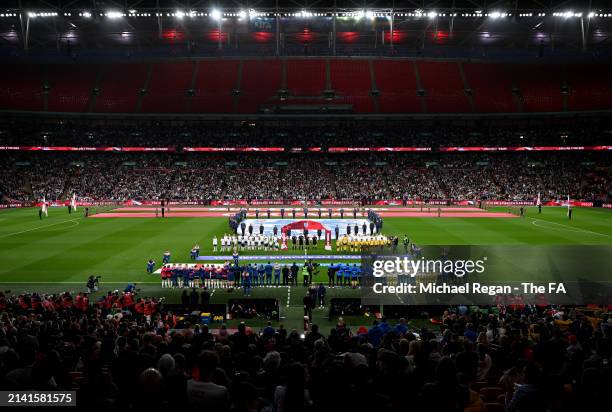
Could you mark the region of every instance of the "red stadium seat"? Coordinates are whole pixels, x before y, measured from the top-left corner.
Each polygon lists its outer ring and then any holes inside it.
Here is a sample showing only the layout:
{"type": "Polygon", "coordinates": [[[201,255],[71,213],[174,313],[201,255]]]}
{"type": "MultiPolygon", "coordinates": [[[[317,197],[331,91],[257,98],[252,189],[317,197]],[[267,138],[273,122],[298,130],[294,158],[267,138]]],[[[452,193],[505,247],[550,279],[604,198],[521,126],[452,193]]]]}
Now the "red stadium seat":
{"type": "Polygon", "coordinates": [[[100,92],[96,99],[95,112],[126,113],[131,113],[136,111],[139,93],[146,85],[147,71],[147,64],[111,64],[100,67],[102,71],[100,85],[100,92]]]}
{"type": "Polygon", "coordinates": [[[73,112],[133,113],[139,110],[145,113],[257,113],[262,106],[280,103],[276,92],[284,87],[289,92],[282,105],[308,104],[351,104],[356,113],[373,113],[376,109],[381,113],[474,113],[553,112],[612,109],[612,80],[609,75],[612,66],[575,64],[566,65],[540,64],[461,63],[454,61],[415,61],[404,59],[372,59],[353,59],[293,58],[288,60],[270,59],[208,59],[193,61],[112,64],[0,65],[0,109],[14,110],[73,112]],[[333,100],[326,100],[323,91],[332,88],[336,92],[333,100]],[[471,90],[471,96],[466,95],[466,88],[471,90]],[[372,96],[373,89],[379,93],[376,97],[372,96]],[[50,86],[45,97],[45,85],[50,86]],[[519,95],[512,95],[515,87],[519,95]],[[100,90],[93,94],[94,86],[100,90]],[[419,96],[420,87],[424,95],[419,96]]]}
{"type": "Polygon", "coordinates": [[[509,66],[508,70],[512,75],[523,99],[523,110],[526,112],[559,112],[563,111],[563,96],[561,93],[561,88],[563,84],[562,77],[562,67],[558,65],[543,65],[522,64],[509,66]]]}
{"type": "Polygon", "coordinates": [[[473,91],[473,99],[475,106],[476,112],[516,112],[518,107],[512,94],[512,80],[504,66],[499,64],[477,63],[463,63],[463,67],[468,87],[473,91]]]}
{"type": "Polygon", "coordinates": [[[276,100],[277,91],[281,88],[281,64],[280,60],[245,60],[243,63],[242,75],[240,89],[240,94],[238,97],[238,113],[256,113],[261,105],[265,103],[270,103],[276,100]]]}
{"type": "Polygon", "coordinates": [[[43,111],[43,73],[44,67],[41,65],[0,65],[0,109],[14,110],[43,111]]]}
{"type": "Polygon", "coordinates": [[[425,92],[425,99],[427,107],[427,111],[431,113],[466,113],[472,111],[469,100],[465,93],[465,88],[460,75],[459,67],[457,62],[444,62],[420,61],[417,64],[422,86],[425,92]]]}
{"type": "Polygon", "coordinates": [[[239,60],[200,60],[194,87],[195,93],[191,100],[191,112],[196,113],[233,113],[233,92],[237,85],[239,60]]]}
{"type": "Polygon", "coordinates": [[[286,63],[286,74],[287,88],[291,96],[321,96],[326,87],[326,67],[325,60],[319,59],[314,60],[310,59],[301,60],[293,59],[289,59],[286,63]]]}
{"type": "Polygon", "coordinates": [[[380,93],[379,98],[379,104],[380,112],[387,113],[422,113],[421,98],[417,96],[417,83],[412,61],[404,60],[374,60],[373,65],[375,74],[376,86],[380,93]]]}
{"type": "Polygon", "coordinates": [[[88,110],[97,74],[100,66],[94,65],[66,64],[59,65],[50,65],[47,69],[47,78],[50,89],[48,97],[48,110],[58,112],[84,112],[88,110]]]}
{"type": "Polygon", "coordinates": [[[612,65],[567,65],[568,101],[568,110],[572,111],[595,110],[608,109],[612,108],[612,79],[610,75],[612,69],[612,65]]]}
{"type": "Polygon", "coordinates": [[[342,60],[331,60],[330,65],[331,89],[335,90],[336,102],[342,101],[353,105],[356,112],[361,113],[373,112],[373,99],[370,93],[372,84],[371,80],[369,64],[368,60],[342,60]]]}
{"type": "Polygon", "coordinates": [[[153,65],[151,78],[147,88],[147,92],[143,98],[142,103],[141,111],[149,113],[181,113],[185,111],[188,100],[187,90],[190,88],[193,74],[194,66],[194,62],[178,62],[174,63],[158,63],[153,65]]]}

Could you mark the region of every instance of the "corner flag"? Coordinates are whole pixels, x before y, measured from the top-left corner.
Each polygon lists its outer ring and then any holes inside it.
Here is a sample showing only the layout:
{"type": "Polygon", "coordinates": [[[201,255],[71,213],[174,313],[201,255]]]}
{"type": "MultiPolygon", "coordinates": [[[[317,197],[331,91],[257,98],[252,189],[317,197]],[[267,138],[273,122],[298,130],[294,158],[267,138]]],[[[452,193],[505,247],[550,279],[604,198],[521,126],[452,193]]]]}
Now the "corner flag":
{"type": "Polygon", "coordinates": [[[45,197],[43,197],[41,208],[42,213],[46,214],[44,215],[47,216],[48,216],[48,208],[45,197]]]}
{"type": "Polygon", "coordinates": [[[77,210],[76,193],[73,193],[70,204],[71,208],[75,211],[77,210]]]}
{"type": "Polygon", "coordinates": [[[536,202],[536,206],[540,206],[541,204],[541,196],[539,191],[538,193],[536,202]]]}

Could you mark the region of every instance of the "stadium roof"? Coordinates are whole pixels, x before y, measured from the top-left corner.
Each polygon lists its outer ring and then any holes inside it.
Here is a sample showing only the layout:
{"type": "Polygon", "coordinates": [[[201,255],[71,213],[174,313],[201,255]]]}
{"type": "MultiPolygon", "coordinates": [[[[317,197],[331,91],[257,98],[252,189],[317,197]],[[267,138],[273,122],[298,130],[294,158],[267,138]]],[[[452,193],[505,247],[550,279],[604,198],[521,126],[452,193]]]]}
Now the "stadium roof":
{"type": "Polygon", "coordinates": [[[218,1],[135,0],[127,1],[100,0],[5,0],[0,11],[0,37],[3,41],[3,48],[40,49],[99,49],[126,48],[130,50],[185,45],[191,54],[209,55],[216,52],[231,53],[235,55],[300,55],[305,44],[309,47],[307,55],[382,55],[397,47],[403,55],[420,54],[432,48],[452,48],[468,50],[497,48],[511,50],[548,48],[552,50],[593,51],[607,53],[612,39],[612,2],[608,0],[576,0],[544,2],[537,0],[493,1],[462,0],[420,1],[407,0],[353,1],[336,0],[296,1],[267,0],[222,2],[218,1]]]}
{"type": "Polygon", "coordinates": [[[496,9],[515,10],[535,10],[548,11],[571,10],[587,11],[612,8],[610,1],[602,0],[552,0],[548,1],[528,0],[502,1],[454,0],[424,1],[402,0],[383,0],[365,1],[343,0],[307,0],[301,1],[265,0],[245,1],[235,0],[228,2],[205,0],[133,0],[129,1],[97,0],[47,0],[43,1],[29,0],[5,0],[3,8],[20,10],[41,9],[74,10],[79,9],[99,9],[112,8],[122,10],[138,9],[142,10],[147,9],[209,9],[216,8],[229,10],[244,9],[279,9],[300,11],[305,10],[326,10],[331,11],[336,8],[357,10],[370,9],[431,9],[442,10],[449,9],[481,10],[483,11],[496,9]]]}

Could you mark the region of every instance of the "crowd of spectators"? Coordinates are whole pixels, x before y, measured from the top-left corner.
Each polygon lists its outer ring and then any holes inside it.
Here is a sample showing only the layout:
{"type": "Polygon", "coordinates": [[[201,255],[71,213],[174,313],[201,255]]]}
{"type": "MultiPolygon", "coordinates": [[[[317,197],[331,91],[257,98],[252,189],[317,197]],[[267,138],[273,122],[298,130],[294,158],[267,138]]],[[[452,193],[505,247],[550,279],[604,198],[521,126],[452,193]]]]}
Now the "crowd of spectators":
{"type": "Polygon", "coordinates": [[[228,154],[174,154],[64,153],[50,152],[11,155],[0,159],[0,194],[13,201],[65,199],[75,192],[81,200],[123,201],[132,199],[194,201],[208,201],[218,199],[322,200],[335,199],[369,202],[386,199],[425,200],[519,200],[532,201],[540,192],[543,199],[561,199],[569,195],[574,199],[609,201],[611,172],[608,153],[471,153],[449,154],[275,154],[255,153],[246,155],[228,154]]]}
{"type": "Polygon", "coordinates": [[[451,307],[435,320],[438,325],[415,327],[402,318],[392,322],[384,318],[373,321],[371,326],[350,327],[339,317],[336,326],[324,331],[312,323],[305,334],[270,324],[258,331],[241,323],[233,330],[224,325],[213,331],[205,325],[177,321],[177,315],[159,306],[147,314],[136,309],[139,300],[119,304],[122,294],[110,308],[104,304],[83,301],[87,296],[0,293],[0,383],[7,390],[77,390],[77,404],[83,408],[106,409],[161,409],[221,411],[404,411],[409,409],[440,411],[546,411],[605,410],[612,381],[612,321],[608,314],[579,311],[573,308],[550,308],[525,306],[451,307]]]}

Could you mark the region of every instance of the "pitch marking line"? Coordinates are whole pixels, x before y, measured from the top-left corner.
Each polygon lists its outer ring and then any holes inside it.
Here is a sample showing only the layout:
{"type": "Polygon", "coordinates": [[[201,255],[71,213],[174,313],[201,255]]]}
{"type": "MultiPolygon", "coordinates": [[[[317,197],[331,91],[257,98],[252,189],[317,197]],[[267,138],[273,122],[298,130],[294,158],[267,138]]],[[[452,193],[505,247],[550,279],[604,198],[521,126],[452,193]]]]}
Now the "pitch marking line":
{"type": "Polygon", "coordinates": [[[47,230],[43,230],[41,231],[48,232],[67,229],[72,228],[79,225],[81,223],[75,220],[69,220],[64,222],[65,223],[72,223],[72,225],[65,228],[60,228],[47,230]]]}
{"type": "MultiPolygon", "coordinates": [[[[82,217],[80,218],[66,220],[59,222],[47,225],[37,227],[17,232],[10,233],[8,234],[0,235],[0,238],[4,238],[20,234],[26,233],[37,230],[42,229],[49,227],[55,226],[69,222],[73,222],[77,220],[78,219],[82,219],[82,217]]],[[[76,223],[79,224],[79,222],[76,223]]]]}
{"type": "MultiPolygon", "coordinates": [[[[0,284],[79,284],[86,285],[86,280],[78,282],[72,281],[48,282],[50,281],[0,281],[0,284]]],[[[121,282],[105,282],[101,285],[122,284],[126,285],[130,283],[138,285],[141,284],[158,284],[159,286],[160,282],[154,282],[132,281],[125,281],[121,282]]]]}
{"type": "Polygon", "coordinates": [[[600,236],[611,237],[611,235],[579,228],[575,228],[568,225],[534,218],[528,218],[532,220],[532,225],[540,228],[571,232],[583,233],[587,233],[596,235],[600,236]],[[547,227],[544,225],[540,225],[536,222],[544,222],[555,225],[561,226],[561,228],[557,229],[553,227],[547,227]]]}

